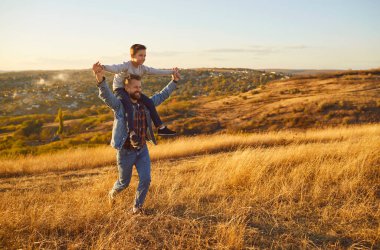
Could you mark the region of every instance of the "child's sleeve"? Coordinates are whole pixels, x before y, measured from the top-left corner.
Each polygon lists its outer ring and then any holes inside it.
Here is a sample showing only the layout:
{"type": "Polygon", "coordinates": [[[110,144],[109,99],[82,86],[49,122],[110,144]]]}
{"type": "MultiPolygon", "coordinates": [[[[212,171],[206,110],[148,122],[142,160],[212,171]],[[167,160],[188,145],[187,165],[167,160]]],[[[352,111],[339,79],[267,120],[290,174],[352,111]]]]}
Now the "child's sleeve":
{"type": "Polygon", "coordinates": [[[173,73],[173,70],[169,70],[157,69],[143,65],[142,66],[144,73],[144,74],[157,75],[169,75],[173,73]]]}
{"type": "Polygon", "coordinates": [[[125,71],[129,70],[128,69],[128,64],[124,62],[125,63],[119,64],[107,65],[103,65],[103,69],[108,72],[115,73],[115,74],[125,71]]]}

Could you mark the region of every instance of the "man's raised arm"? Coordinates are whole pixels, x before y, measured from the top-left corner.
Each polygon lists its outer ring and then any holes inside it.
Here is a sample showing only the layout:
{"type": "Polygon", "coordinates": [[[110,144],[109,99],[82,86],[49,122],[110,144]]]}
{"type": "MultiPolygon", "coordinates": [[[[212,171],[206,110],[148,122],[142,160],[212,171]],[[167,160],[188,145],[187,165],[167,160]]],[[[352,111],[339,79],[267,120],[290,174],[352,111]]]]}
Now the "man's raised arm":
{"type": "Polygon", "coordinates": [[[167,99],[176,88],[177,86],[178,81],[180,80],[180,76],[178,72],[176,72],[176,73],[172,75],[172,80],[158,93],[157,93],[151,97],[151,99],[153,102],[155,106],[157,106],[159,105],[167,99]]]}
{"type": "Polygon", "coordinates": [[[99,62],[98,62],[93,65],[93,70],[97,81],[97,85],[99,89],[99,97],[105,104],[111,108],[111,109],[116,110],[120,107],[121,103],[119,99],[117,99],[110,89],[108,85],[104,76],[104,71],[102,67],[99,62]]]}

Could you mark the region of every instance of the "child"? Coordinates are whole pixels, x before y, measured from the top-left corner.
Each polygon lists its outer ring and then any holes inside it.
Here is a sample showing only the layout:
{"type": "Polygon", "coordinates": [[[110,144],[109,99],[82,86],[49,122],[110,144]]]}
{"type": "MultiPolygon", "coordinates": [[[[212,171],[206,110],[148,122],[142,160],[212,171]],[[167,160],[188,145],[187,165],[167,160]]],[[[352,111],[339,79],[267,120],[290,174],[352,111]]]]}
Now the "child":
{"type": "MultiPolygon", "coordinates": [[[[133,44],[130,49],[131,60],[121,64],[111,65],[102,65],[104,70],[110,72],[115,73],[113,84],[113,89],[116,96],[121,99],[124,107],[127,114],[127,120],[128,128],[130,132],[130,136],[132,145],[133,145],[135,140],[137,140],[136,133],[133,126],[133,118],[132,116],[133,112],[132,103],[128,94],[125,90],[124,86],[124,82],[130,73],[131,74],[142,76],[145,74],[161,75],[172,74],[177,71],[177,68],[172,70],[162,70],[149,67],[143,65],[146,55],[146,46],[139,44],[133,44]]],[[[164,126],[153,103],[150,98],[142,94],[141,95],[141,100],[148,109],[149,109],[153,123],[158,129],[158,135],[165,136],[169,136],[174,135],[177,133],[164,126]]]]}

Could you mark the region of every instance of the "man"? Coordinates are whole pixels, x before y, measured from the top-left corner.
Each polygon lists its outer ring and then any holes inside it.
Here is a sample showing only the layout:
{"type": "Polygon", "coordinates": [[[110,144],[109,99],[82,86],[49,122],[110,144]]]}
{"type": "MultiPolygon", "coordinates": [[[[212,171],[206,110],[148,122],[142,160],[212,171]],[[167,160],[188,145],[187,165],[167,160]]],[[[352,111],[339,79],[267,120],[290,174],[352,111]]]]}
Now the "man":
{"type": "MultiPolygon", "coordinates": [[[[100,99],[108,105],[114,112],[114,120],[111,144],[117,151],[117,163],[119,175],[118,179],[109,193],[109,200],[111,205],[114,204],[115,196],[129,185],[131,178],[133,165],[135,165],[139,176],[139,183],[137,189],[132,211],[134,215],[142,212],[142,207],[148,191],[151,179],[151,163],[148,149],[146,143],[148,141],[156,144],[153,132],[151,119],[149,111],[140,100],[142,88],[141,87],[141,78],[136,75],[132,75],[125,81],[125,88],[129,95],[133,104],[133,119],[135,130],[137,134],[139,142],[137,146],[132,146],[130,140],[126,115],[122,102],[112,93],[105,79],[103,69],[99,63],[95,63],[93,68],[98,84],[100,99]]],[[[169,97],[176,87],[176,84],[180,78],[179,72],[172,76],[172,81],[160,92],[152,96],[151,99],[156,107],[169,97]]]]}

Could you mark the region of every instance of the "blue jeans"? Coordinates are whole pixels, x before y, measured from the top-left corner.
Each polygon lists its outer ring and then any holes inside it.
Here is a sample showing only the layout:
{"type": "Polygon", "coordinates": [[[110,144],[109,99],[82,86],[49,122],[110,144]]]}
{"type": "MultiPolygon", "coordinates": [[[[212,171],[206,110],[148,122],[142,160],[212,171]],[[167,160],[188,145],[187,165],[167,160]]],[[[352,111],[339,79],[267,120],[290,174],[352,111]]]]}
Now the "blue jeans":
{"type": "Polygon", "coordinates": [[[135,150],[127,149],[123,148],[117,151],[117,164],[119,175],[118,180],[114,184],[113,188],[117,193],[123,190],[128,187],[131,179],[132,173],[133,165],[135,165],[138,173],[139,179],[139,183],[136,192],[134,206],[137,207],[142,207],[148,191],[150,185],[151,179],[151,163],[148,149],[146,144],[139,150],[135,150]]]}

